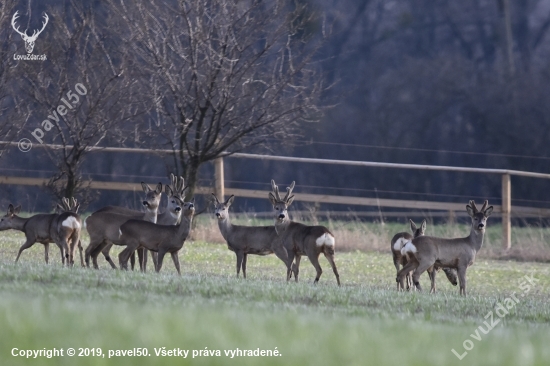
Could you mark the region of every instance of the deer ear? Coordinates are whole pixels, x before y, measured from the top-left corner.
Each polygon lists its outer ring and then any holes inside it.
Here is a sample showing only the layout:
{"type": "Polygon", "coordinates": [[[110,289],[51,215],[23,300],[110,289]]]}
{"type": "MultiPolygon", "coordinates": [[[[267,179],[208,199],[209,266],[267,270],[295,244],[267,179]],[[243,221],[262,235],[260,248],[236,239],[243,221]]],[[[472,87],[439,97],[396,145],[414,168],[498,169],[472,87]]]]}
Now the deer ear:
{"type": "Polygon", "coordinates": [[[157,194],[161,194],[162,192],[162,183],[159,182],[157,186],[155,191],[157,194]]]}
{"type": "Polygon", "coordinates": [[[231,196],[225,203],[228,207],[231,206],[235,198],[234,194],[233,196],[232,194],[231,196]]]}
{"type": "Polygon", "coordinates": [[[409,219],[410,223],[410,227],[412,232],[415,233],[417,229],[417,226],[416,225],[412,219],[409,219]]]}
{"type": "Polygon", "coordinates": [[[165,193],[170,197],[174,196],[173,195],[173,192],[169,185],[165,185],[165,193]]]}
{"type": "Polygon", "coordinates": [[[10,215],[14,213],[14,208],[13,204],[9,204],[8,207],[7,214],[10,215]]]}
{"type": "Polygon", "coordinates": [[[211,201],[214,205],[219,204],[219,201],[214,192],[213,194],[212,192],[211,201]]]}
{"type": "Polygon", "coordinates": [[[426,220],[425,218],[422,222],[421,227],[421,232],[424,233],[426,229],[426,220]]]}
{"type": "Polygon", "coordinates": [[[466,209],[469,215],[469,216],[473,218],[475,213],[473,208],[469,205],[466,205],[466,209]]]}
{"type": "Polygon", "coordinates": [[[489,206],[484,212],[484,216],[487,217],[489,217],[491,214],[493,210],[493,206],[489,206]]]}
{"type": "Polygon", "coordinates": [[[21,205],[16,206],[13,210],[14,215],[15,214],[19,214],[21,210],[21,205]]]}
{"type": "Polygon", "coordinates": [[[151,191],[151,189],[148,185],[143,182],[141,182],[141,185],[144,192],[147,193],[151,191]]]}

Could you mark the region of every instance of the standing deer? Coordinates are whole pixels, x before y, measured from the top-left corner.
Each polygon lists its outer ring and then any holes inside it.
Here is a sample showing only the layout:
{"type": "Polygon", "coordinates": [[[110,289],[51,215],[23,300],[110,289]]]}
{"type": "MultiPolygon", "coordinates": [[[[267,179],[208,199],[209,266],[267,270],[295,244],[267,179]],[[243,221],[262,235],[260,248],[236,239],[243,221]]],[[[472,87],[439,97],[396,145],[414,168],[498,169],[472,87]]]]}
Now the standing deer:
{"type": "Polygon", "coordinates": [[[287,282],[291,276],[291,271],[294,273],[295,281],[298,282],[300,260],[302,255],[307,255],[312,264],[315,268],[317,273],[314,283],[318,282],[322,272],[319,262],[319,256],[322,252],[329,262],[332,268],[339,286],[340,286],[340,279],[334,259],[335,238],[331,232],[324,226],[309,226],[289,220],[287,210],[294,200],[294,196],[290,196],[296,182],[292,182],[291,186],[287,188],[287,192],[284,198],[280,198],[278,187],[272,179],[272,192],[269,193],[269,199],[273,206],[276,214],[275,221],[275,229],[279,238],[273,245],[273,251],[287,265],[287,282]],[[292,263],[295,258],[295,264],[292,263]]]}
{"type": "MultiPolygon", "coordinates": [[[[157,224],[166,225],[175,225],[179,223],[181,216],[181,208],[183,204],[184,177],[177,177],[173,174],[170,174],[171,185],[165,185],[165,192],[167,196],[167,200],[164,212],[157,214],[157,224]]],[[[142,215],[142,212],[119,206],[106,206],[95,212],[113,212],[133,217],[137,215],[142,215]]],[[[147,256],[147,251],[141,249],[137,251],[139,260],[140,269],[144,272],[146,271],[147,256]]],[[[105,258],[109,257],[109,252],[113,244],[109,244],[102,251],[105,258]]],[[[131,268],[134,269],[135,257],[135,253],[130,258],[131,264],[131,268]]],[[[157,255],[155,252],[151,252],[152,256],[155,267],[156,267],[157,255]]],[[[110,262],[112,267],[114,263],[110,262]]]]}
{"type": "Polygon", "coordinates": [[[59,247],[63,266],[66,260],[68,266],[74,265],[74,254],[77,245],[81,249],[80,239],[81,221],[77,213],[79,206],[73,198],[72,204],[63,199],[63,206],[58,206],[63,212],[60,214],[56,213],[52,214],[38,214],[28,218],[22,218],[18,216],[22,206],[15,207],[9,203],[7,214],[0,219],[0,231],[11,229],[22,231],[26,237],[26,241],[20,248],[15,261],[17,263],[23,251],[31,247],[37,242],[43,244],[45,248],[45,262],[48,263],[49,257],[49,243],[53,242],[59,247]]]}
{"type": "MultiPolygon", "coordinates": [[[[131,219],[142,220],[152,222],[156,222],[162,189],[162,183],[158,184],[154,191],[149,186],[142,182],[141,185],[146,195],[145,199],[142,203],[146,210],[144,213],[137,213],[133,216],[107,211],[104,212],[100,210],[95,212],[86,219],[86,227],[90,237],[90,242],[86,250],[86,266],[89,267],[90,257],[92,258],[94,268],[98,270],[97,257],[107,246],[114,244],[118,245],[119,237],[119,229],[122,224],[131,219]]],[[[116,266],[111,259],[108,252],[104,254],[106,259],[115,270],[116,266]]]]}
{"type": "MultiPolygon", "coordinates": [[[[449,239],[427,236],[422,236],[415,238],[404,246],[401,254],[410,256],[411,260],[397,275],[396,281],[401,283],[403,276],[414,269],[413,282],[417,289],[422,290],[418,280],[420,275],[429,268],[435,265],[442,267],[448,267],[457,269],[461,295],[466,295],[466,269],[474,263],[476,254],[482,247],[487,219],[491,214],[493,210],[493,206],[488,206],[487,199],[479,211],[472,199],[466,207],[468,213],[472,220],[470,233],[468,237],[462,238],[449,239]]],[[[431,280],[434,288],[436,270],[434,271],[431,280]]]]}
{"type": "MultiPolygon", "coordinates": [[[[407,256],[401,253],[402,248],[410,241],[414,238],[424,235],[426,227],[426,220],[423,220],[420,228],[417,228],[416,224],[411,220],[409,218],[412,235],[406,232],[397,233],[391,240],[391,247],[394,264],[398,274],[400,270],[400,265],[405,266],[409,260],[407,256]]],[[[455,269],[449,268],[442,268],[448,279],[455,287],[457,284],[457,273],[455,269]]],[[[412,288],[412,272],[408,272],[406,276],[407,289],[412,288]]],[[[427,270],[431,281],[433,275],[434,277],[433,271],[439,271],[441,268],[436,265],[427,270]]],[[[404,289],[404,283],[401,282],[397,284],[397,290],[404,289]]],[[[436,291],[435,282],[435,277],[430,292],[434,293],[436,291]]]]}
{"type": "Polygon", "coordinates": [[[193,217],[195,212],[194,199],[193,201],[184,203],[181,221],[179,225],[160,225],[150,222],[145,222],[137,220],[129,220],[121,226],[119,232],[120,238],[116,244],[121,245],[126,245],[126,247],[119,255],[119,264],[122,269],[127,269],[127,263],[130,256],[135,250],[141,247],[154,252],[158,252],[158,261],[156,267],[156,272],[160,271],[165,253],[170,253],[176,269],[179,275],[181,275],[178,253],[183,246],[186,239],[190,231],[193,217]]]}
{"type": "MultiPolygon", "coordinates": [[[[419,236],[424,235],[426,227],[426,220],[422,221],[420,228],[417,228],[416,224],[411,220],[409,219],[410,223],[410,227],[413,235],[407,232],[401,232],[395,235],[391,240],[391,249],[393,258],[393,262],[396,269],[397,273],[400,271],[400,266],[404,267],[408,261],[406,256],[401,254],[401,250],[407,242],[414,238],[419,236]]],[[[410,288],[412,285],[411,278],[411,274],[407,272],[406,278],[407,288],[410,288]]],[[[404,289],[404,283],[397,283],[397,290],[404,289]]]]}
{"type": "Polygon", "coordinates": [[[246,271],[247,255],[251,254],[263,256],[268,255],[273,253],[272,246],[274,242],[278,240],[278,236],[274,226],[243,226],[231,224],[228,211],[229,208],[233,202],[235,197],[232,195],[224,202],[220,202],[216,196],[212,194],[214,200],[215,214],[217,218],[220,231],[227,243],[229,249],[235,253],[237,258],[236,268],[238,278],[242,266],[243,276],[246,279],[246,271]]]}

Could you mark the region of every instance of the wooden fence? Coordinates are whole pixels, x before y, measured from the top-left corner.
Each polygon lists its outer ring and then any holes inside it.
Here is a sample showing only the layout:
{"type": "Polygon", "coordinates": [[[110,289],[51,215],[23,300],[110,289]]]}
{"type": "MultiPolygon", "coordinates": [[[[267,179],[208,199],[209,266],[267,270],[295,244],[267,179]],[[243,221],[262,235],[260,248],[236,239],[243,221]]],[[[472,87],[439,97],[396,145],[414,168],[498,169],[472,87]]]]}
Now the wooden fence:
{"type": "MultiPolygon", "coordinates": [[[[550,217],[550,209],[515,206],[511,206],[511,175],[536,178],[550,179],[550,174],[501,169],[489,169],[445,166],[406,164],[384,163],[376,162],[302,158],[253,154],[235,153],[225,158],[237,158],[271,160],[285,162],[296,162],[312,164],[332,164],[365,167],[375,167],[405,169],[465,172],[485,174],[497,174],[501,176],[502,184],[502,205],[494,205],[494,212],[502,217],[502,232],[504,248],[510,248],[511,242],[511,216],[522,217],[550,217]]],[[[429,201],[402,200],[311,194],[297,194],[296,200],[308,202],[337,204],[359,206],[389,207],[394,208],[444,211],[451,212],[464,212],[465,203],[454,203],[429,201]]],[[[240,197],[257,198],[266,199],[267,191],[231,188],[225,187],[224,176],[224,158],[215,159],[214,189],[217,197],[223,197],[227,194],[233,194],[240,197]]],[[[141,185],[132,183],[93,181],[90,188],[101,190],[118,190],[137,191],[141,190],[141,185]]],[[[43,185],[49,180],[41,178],[32,178],[0,176],[0,184],[17,185],[29,185],[38,186],[43,185]]],[[[160,150],[125,148],[109,148],[91,148],[90,151],[115,152],[124,152],[158,154],[172,154],[173,150],[160,150]]],[[[211,194],[212,188],[206,187],[197,187],[197,194],[211,194]]],[[[59,145],[40,144],[35,146],[45,148],[63,148],[59,145]]]]}

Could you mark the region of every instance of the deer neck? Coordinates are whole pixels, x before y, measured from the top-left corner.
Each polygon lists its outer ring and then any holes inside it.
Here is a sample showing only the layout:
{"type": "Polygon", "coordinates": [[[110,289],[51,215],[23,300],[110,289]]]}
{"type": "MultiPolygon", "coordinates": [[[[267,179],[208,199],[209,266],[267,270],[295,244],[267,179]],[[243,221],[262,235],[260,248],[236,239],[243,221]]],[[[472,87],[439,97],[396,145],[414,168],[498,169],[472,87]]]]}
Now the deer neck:
{"type": "Polygon", "coordinates": [[[289,225],[292,222],[288,219],[284,219],[286,220],[280,221],[276,220],[275,225],[274,225],[276,233],[279,235],[281,235],[288,229],[289,225]]]}
{"type": "Polygon", "coordinates": [[[218,225],[221,233],[224,238],[224,239],[228,240],[229,234],[232,232],[233,226],[228,215],[223,219],[218,219],[218,225]]]}
{"type": "Polygon", "coordinates": [[[12,229],[20,231],[24,231],[25,224],[26,224],[29,219],[30,218],[23,218],[16,216],[14,216],[11,221],[12,225],[12,229]]]}
{"type": "Polygon", "coordinates": [[[188,235],[189,234],[192,222],[193,216],[186,216],[182,215],[180,225],[179,224],[177,235],[181,238],[185,239],[188,235]]]}
{"type": "Polygon", "coordinates": [[[147,208],[143,217],[144,222],[145,221],[148,221],[154,223],[158,222],[157,221],[157,219],[158,209],[149,209],[147,208]]]}
{"type": "Polygon", "coordinates": [[[475,251],[478,252],[481,248],[483,244],[484,234],[485,234],[485,230],[477,230],[473,227],[472,226],[469,237],[470,244],[475,251]]]}

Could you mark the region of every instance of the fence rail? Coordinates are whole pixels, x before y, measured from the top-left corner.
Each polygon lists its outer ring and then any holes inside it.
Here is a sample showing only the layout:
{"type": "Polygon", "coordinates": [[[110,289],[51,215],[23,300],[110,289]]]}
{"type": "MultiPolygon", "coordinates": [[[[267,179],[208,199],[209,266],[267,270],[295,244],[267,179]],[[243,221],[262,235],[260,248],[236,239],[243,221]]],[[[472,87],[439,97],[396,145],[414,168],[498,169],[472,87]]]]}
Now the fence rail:
{"type": "MultiPolygon", "coordinates": [[[[224,158],[236,158],[255,159],[316,164],[331,164],[364,167],[374,167],[423,170],[450,171],[483,174],[496,174],[501,175],[502,185],[502,205],[494,205],[494,212],[499,214],[502,218],[502,227],[503,245],[507,250],[511,246],[511,219],[512,215],[519,217],[550,217],[550,210],[546,209],[516,206],[511,205],[511,175],[535,178],[550,179],[550,174],[503,169],[493,169],[429,165],[386,163],[377,162],[306,158],[239,153],[228,154],[215,160],[215,178],[214,191],[218,197],[224,197],[226,193],[249,198],[266,198],[266,192],[262,191],[231,188],[226,188],[224,182],[224,158]]],[[[295,198],[302,201],[311,202],[380,207],[404,208],[426,210],[456,211],[460,212],[464,210],[464,204],[428,201],[419,201],[340,196],[305,194],[300,194],[295,198]]],[[[162,150],[107,147],[90,147],[89,152],[119,152],[166,154],[173,154],[174,150],[162,150]]],[[[131,183],[93,181],[90,187],[94,189],[107,189],[136,191],[140,189],[139,185],[131,183]]],[[[0,184],[41,185],[46,183],[47,179],[2,176],[0,180],[0,184]]],[[[62,145],[36,144],[34,145],[42,148],[63,149],[62,145]]],[[[212,188],[198,187],[197,193],[207,194],[211,192],[212,188]]],[[[0,141],[0,144],[17,145],[17,143],[0,141]]]]}

